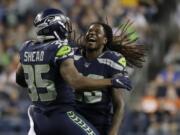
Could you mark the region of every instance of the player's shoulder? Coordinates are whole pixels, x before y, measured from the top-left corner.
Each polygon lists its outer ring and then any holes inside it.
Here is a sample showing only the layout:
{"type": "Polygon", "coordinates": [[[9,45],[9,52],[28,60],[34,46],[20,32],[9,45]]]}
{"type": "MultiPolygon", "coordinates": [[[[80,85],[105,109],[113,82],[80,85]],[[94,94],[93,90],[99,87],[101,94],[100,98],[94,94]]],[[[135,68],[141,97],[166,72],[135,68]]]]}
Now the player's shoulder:
{"type": "Polygon", "coordinates": [[[114,51],[108,50],[104,52],[101,57],[104,58],[109,58],[110,59],[123,57],[121,53],[116,52],[114,51]]]}
{"type": "Polygon", "coordinates": [[[122,67],[126,67],[126,60],[124,56],[120,53],[113,51],[108,50],[106,51],[102,54],[100,58],[102,59],[106,59],[105,60],[110,62],[111,63],[116,63],[122,66],[122,67]]]}
{"type": "Polygon", "coordinates": [[[31,45],[29,44],[31,44],[35,41],[31,40],[28,40],[23,43],[22,44],[19,49],[20,52],[29,46],[31,45]]]}
{"type": "Polygon", "coordinates": [[[54,42],[54,43],[56,47],[56,57],[63,57],[69,55],[73,55],[74,53],[74,51],[71,46],[68,42],[61,42],[58,41],[54,42]]]}

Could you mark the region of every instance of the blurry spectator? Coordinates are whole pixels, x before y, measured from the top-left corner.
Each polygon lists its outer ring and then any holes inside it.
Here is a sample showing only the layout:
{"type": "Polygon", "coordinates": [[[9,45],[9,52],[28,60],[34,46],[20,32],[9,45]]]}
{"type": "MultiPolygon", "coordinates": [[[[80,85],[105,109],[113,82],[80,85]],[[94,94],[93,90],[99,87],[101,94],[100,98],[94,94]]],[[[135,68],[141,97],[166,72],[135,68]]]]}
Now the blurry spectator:
{"type": "Polygon", "coordinates": [[[98,15],[95,13],[97,13],[95,9],[93,9],[93,6],[86,6],[82,7],[82,9],[79,15],[79,18],[77,24],[78,22],[79,27],[81,27],[82,32],[85,32],[89,25],[93,22],[95,22],[99,20],[100,19],[98,15]]]}
{"type": "MultiPolygon", "coordinates": [[[[165,57],[165,63],[168,64],[169,63],[180,64],[180,52],[179,54],[180,50],[180,41],[176,42],[176,43],[171,45],[169,50],[165,57]]],[[[177,70],[179,70],[180,72],[180,68],[179,66],[177,70]]]]}
{"type": "Polygon", "coordinates": [[[1,40],[0,43],[0,59],[1,57],[0,62],[0,66],[3,68],[7,66],[10,62],[10,57],[5,50],[5,48],[1,40]]]}
{"type": "Polygon", "coordinates": [[[156,97],[156,92],[154,84],[154,82],[151,83],[150,82],[146,90],[145,89],[145,93],[143,97],[142,98],[141,104],[142,110],[143,112],[148,113],[154,113],[158,110],[159,106],[159,105],[158,101],[156,97]]]}

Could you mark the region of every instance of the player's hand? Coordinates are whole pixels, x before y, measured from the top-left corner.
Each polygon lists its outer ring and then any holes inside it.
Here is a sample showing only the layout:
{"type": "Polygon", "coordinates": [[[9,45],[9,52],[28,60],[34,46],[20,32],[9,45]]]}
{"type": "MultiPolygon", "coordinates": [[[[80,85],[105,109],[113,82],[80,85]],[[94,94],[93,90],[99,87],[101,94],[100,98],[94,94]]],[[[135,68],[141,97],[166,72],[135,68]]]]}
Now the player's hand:
{"type": "Polygon", "coordinates": [[[132,88],[132,85],[130,79],[128,77],[122,76],[117,76],[111,79],[113,89],[114,88],[123,88],[128,90],[129,92],[132,88]]]}

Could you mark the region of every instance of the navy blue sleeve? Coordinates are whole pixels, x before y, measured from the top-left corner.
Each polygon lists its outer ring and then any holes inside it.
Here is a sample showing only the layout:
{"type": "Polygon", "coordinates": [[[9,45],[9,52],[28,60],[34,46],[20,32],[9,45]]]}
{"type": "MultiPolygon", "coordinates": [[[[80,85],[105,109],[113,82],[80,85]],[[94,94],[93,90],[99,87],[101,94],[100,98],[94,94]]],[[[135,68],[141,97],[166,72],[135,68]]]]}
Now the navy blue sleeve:
{"type": "Polygon", "coordinates": [[[115,75],[116,74],[120,74],[124,75],[127,74],[126,63],[126,61],[125,56],[124,58],[121,54],[114,52],[109,52],[106,56],[106,60],[107,58],[109,65],[108,63],[109,67],[108,69],[109,75],[110,77],[111,75],[111,77],[115,75]]]}

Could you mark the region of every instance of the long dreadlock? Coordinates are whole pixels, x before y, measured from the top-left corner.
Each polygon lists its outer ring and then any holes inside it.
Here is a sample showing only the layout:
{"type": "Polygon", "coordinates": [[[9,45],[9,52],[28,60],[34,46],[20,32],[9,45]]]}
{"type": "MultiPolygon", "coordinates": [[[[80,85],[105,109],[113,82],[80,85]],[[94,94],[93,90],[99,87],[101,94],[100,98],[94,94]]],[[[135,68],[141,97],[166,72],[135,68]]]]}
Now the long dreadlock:
{"type": "MultiPolygon", "coordinates": [[[[95,22],[91,24],[98,24],[102,26],[103,26],[107,38],[107,42],[105,46],[104,51],[107,49],[120,53],[124,56],[127,61],[128,66],[132,67],[133,66],[140,68],[143,66],[143,62],[146,60],[144,59],[146,50],[145,45],[141,45],[137,44],[138,37],[132,38],[131,38],[135,33],[135,31],[128,32],[128,28],[133,24],[128,21],[124,24],[120,26],[117,30],[114,35],[112,29],[108,24],[100,22],[95,22]],[[121,34],[116,34],[119,33],[121,34]]],[[[85,38],[81,35],[75,42],[82,47],[84,43],[85,38]]]]}

